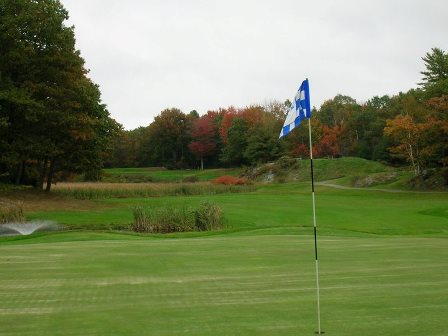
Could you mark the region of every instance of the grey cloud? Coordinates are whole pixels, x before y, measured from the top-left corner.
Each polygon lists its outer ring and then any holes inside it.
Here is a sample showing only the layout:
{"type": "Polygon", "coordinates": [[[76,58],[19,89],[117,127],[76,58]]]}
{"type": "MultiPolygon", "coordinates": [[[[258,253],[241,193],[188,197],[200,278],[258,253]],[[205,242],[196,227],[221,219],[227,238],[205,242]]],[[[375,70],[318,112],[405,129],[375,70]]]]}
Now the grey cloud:
{"type": "Polygon", "coordinates": [[[367,1],[313,1],[274,0],[171,1],[61,0],[71,16],[69,23],[75,25],[77,45],[91,70],[90,77],[101,86],[103,98],[113,117],[129,129],[148,124],[165,107],[178,107],[186,112],[196,108],[201,114],[208,110],[231,105],[241,106],[273,99],[283,100],[292,97],[297,86],[306,76],[310,79],[313,105],[318,106],[338,93],[348,94],[361,101],[377,95],[398,93],[416,86],[423,68],[421,57],[434,46],[448,49],[446,12],[448,8],[446,1],[389,0],[367,1]]]}

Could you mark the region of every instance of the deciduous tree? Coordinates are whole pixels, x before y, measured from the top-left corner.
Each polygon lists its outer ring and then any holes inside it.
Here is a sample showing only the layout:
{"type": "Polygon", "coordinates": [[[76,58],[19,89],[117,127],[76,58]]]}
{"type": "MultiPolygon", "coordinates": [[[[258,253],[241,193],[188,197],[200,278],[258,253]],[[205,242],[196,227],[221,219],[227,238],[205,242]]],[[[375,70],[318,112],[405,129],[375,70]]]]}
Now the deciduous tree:
{"type": "Polygon", "coordinates": [[[424,125],[416,123],[411,115],[407,114],[408,115],[399,115],[393,119],[387,120],[385,129],[384,130],[385,134],[395,139],[396,145],[391,147],[390,150],[395,156],[405,158],[411,165],[415,175],[420,173],[423,161],[421,156],[421,152],[423,133],[425,129],[424,125]]]}
{"type": "Polygon", "coordinates": [[[238,165],[245,164],[246,160],[244,155],[247,145],[248,127],[246,121],[240,118],[234,118],[232,124],[233,125],[229,128],[227,138],[227,142],[223,149],[223,152],[221,156],[221,161],[226,164],[234,165],[238,165]]]}
{"type": "Polygon", "coordinates": [[[120,126],[110,118],[106,108],[101,102],[99,88],[87,78],[83,60],[75,47],[74,29],[65,25],[69,15],[58,0],[22,0],[8,1],[0,1],[0,116],[3,140],[0,145],[5,153],[5,159],[1,158],[0,169],[9,170],[16,182],[20,182],[27,166],[33,165],[39,167],[41,177],[34,183],[40,186],[47,180],[47,190],[50,190],[53,176],[58,170],[82,171],[99,169],[111,136],[120,126]]]}
{"type": "Polygon", "coordinates": [[[201,170],[205,169],[204,168],[204,158],[214,153],[216,149],[216,136],[217,130],[216,126],[213,122],[213,115],[207,114],[198,119],[193,123],[191,132],[191,136],[193,140],[188,146],[191,152],[200,160],[201,164],[201,170]]]}

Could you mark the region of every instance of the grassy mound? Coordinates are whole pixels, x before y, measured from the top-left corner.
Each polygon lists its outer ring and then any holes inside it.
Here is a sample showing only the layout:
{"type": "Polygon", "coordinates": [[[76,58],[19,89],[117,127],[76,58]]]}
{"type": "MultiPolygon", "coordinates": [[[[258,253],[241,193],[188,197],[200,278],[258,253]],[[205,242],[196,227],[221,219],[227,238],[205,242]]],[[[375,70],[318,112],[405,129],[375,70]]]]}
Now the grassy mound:
{"type": "MultiPolygon", "coordinates": [[[[378,173],[394,173],[396,169],[384,165],[378,162],[352,157],[344,157],[332,159],[313,159],[314,171],[314,177],[316,181],[321,181],[338,179],[342,178],[355,179],[360,179],[378,173]]],[[[310,181],[310,160],[302,160],[286,157],[284,157],[275,162],[252,168],[247,168],[242,174],[251,179],[262,182],[275,182],[310,181]]]]}

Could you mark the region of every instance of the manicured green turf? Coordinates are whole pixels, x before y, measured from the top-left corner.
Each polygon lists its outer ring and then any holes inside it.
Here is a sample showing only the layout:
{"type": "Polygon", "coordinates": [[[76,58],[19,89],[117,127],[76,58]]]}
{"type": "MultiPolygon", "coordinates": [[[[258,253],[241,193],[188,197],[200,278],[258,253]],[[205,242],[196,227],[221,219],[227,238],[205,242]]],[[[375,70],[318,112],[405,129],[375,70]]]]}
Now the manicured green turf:
{"type": "MultiPolygon", "coordinates": [[[[291,184],[267,185],[260,187],[256,192],[246,193],[203,196],[144,198],[126,198],[96,201],[105,208],[92,211],[44,211],[28,214],[29,219],[41,219],[52,220],[76,229],[99,229],[122,228],[132,221],[132,207],[143,204],[156,207],[167,205],[185,204],[197,206],[202,200],[211,200],[222,207],[228,228],[233,231],[274,230],[278,233],[291,233],[296,226],[307,227],[312,226],[311,198],[308,184],[304,183],[291,184]]],[[[351,232],[375,234],[404,235],[441,235],[448,236],[448,193],[396,193],[366,190],[341,190],[319,186],[316,189],[316,198],[319,228],[324,233],[345,235],[351,232]]]]}
{"type": "MultiPolygon", "coordinates": [[[[223,236],[175,239],[158,239],[116,234],[76,233],[72,232],[37,236],[29,239],[0,244],[0,335],[127,335],[313,335],[316,329],[316,303],[312,236],[284,235],[244,236],[223,236]]],[[[448,257],[447,240],[443,238],[355,237],[330,237],[320,236],[322,329],[329,335],[419,335],[446,335],[446,317],[448,313],[448,257]]]]}
{"type": "MultiPolygon", "coordinates": [[[[27,213],[28,218],[54,220],[80,232],[39,233],[33,236],[0,238],[0,335],[164,335],[313,335],[317,329],[310,186],[306,183],[261,185],[256,192],[202,196],[105,199],[88,203],[91,210],[80,211],[64,210],[27,213]],[[168,205],[196,205],[205,199],[219,204],[224,211],[227,229],[220,232],[147,235],[85,231],[99,229],[122,229],[132,221],[132,207],[143,204],[154,207],[168,205]]],[[[322,326],[327,335],[408,335],[446,335],[446,319],[448,309],[448,193],[389,192],[366,190],[348,190],[316,186],[321,285],[322,326]]]]}

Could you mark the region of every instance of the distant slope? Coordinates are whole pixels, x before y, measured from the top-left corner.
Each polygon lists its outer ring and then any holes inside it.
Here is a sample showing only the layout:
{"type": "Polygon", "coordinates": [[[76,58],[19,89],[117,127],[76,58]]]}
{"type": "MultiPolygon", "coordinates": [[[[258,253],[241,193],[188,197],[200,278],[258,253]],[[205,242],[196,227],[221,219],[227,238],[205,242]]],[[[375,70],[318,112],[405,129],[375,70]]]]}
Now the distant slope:
{"type": "MultiPolygon", "coordinates": [[[[333,180],[332,183],[336,184],[359,187],[366,187],[376,185],[381,185],[393,183],[401,180],[406,173],[400,170],[375,161],[371,161],[360,158],[352,157],[346,157],[334,159],[317,159],[313,160],[315,181],[324,181],[333,180]]],[[[310,161],[285,158],[281,158],[280,160],[254,168],[246,169],[245,175],[250,178],[260,182],[277,182],[306,181],[310,181],[310,161]]]]}

